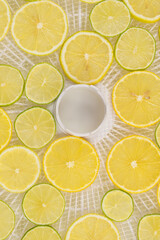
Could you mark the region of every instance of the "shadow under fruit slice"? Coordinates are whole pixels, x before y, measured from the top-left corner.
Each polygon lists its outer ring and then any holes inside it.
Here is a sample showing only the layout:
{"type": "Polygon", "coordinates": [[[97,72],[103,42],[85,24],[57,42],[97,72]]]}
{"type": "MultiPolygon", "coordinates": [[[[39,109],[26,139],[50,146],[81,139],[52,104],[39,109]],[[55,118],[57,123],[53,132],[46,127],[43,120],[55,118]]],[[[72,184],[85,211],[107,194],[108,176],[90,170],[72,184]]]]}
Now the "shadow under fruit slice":
{"type": "Polygon", "coordinates": [[[141,136],[134,135],[122,139],[114,145],[108,156],[106,164],[107,171],[112,182],[117,186],[125,191],[132,193],[140,193],[148,191],[156,185],[160,179],[160,152],[157,146],[149,139],[145,137],[141,136]]]}
{"type": "Polygon", "coordinates": [[[43,164],[45,174],[50,183],[51,183],[59,189],[63,191],[71,192],[75,192],[80,191],[86,188],[92,184],[96,177],[98,173],[99,167],[99,159],[98,155],[93,147],[90,143],[83,139],[78,137],[65,137],[57,140],[52,143],[44,155],[43,164]]]}

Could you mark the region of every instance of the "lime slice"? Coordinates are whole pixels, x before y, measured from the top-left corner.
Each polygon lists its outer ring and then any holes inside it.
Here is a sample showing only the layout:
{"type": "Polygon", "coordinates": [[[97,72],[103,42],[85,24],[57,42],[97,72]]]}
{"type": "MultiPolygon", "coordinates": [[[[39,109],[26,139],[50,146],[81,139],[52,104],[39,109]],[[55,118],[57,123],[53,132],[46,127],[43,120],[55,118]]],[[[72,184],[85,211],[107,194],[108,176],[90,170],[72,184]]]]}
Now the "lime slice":
{"type": "Polygon", "coordinates": [[[160,184],[159,184],[157,192],[157,196],[159,205],[160,205],[160,184]]]}
{"type": "Polygon", "coordinates": [[[10,119],[6,112],[2,109],[0,107],[0,151],[6,147],[9,143],[11,139],[12,135],[12,124],[10,119]]]}
{"type": "Polygon", "coordinates": [[[142,218],[139,223],[138,228],[138,239],[141,240],[159,240],[160,238],[160,214],[150,214],[152,215],[147,215],[142,218]]]}
{"type": "Polygon", "coordinates": [[[3,188],[10,192],[21,193],[19,192],[24,192],[28,189],[33,185],[34,185],[38,178],[39,178],[40,172],[40,162],[38,157],[34,152],[29,149],[25,147],[19,146],[13,146],[3,151],[0,155],[0,183],[3,188]]]}
{"type": "Polygon", "coordinates": [[[8,1],[2,0],[0,0],[0,41],[2,41],[6,35],[9,29],[9,27],[11,19],[11,15],[9,6],[7,2],[8,1]]]}
{"type": "Polygon", "coordinates": [[[104,196],[102,200],[102,210],[105,215],[109,218],[114,221],[121,222],[126,220],[132,215],[134,208],[134,203],[132,197],[127,193],[121,190],[118,190],[114,189],[109,191],[104,195],[104,196]]]}
{"type": "Polygon", "coordinates": [[[83,2],[91,4],[97,3],[103,0],[80,0],[83,2]]]}
{"type": "Polygon", "coordinates": [[[141,28],[132,27],[122,34],[119,38],[116,44],[115,51],[115,57],[117,61],[120,65],[123,68],[127,70],[138,70],[145,69],[151,65],[154,59],[156,50],[156,44],[155,40],[151,34],[145,29],[141,28]]]}
{"type": "Polygon", "coordinates": [[[65,201],[63,195],[53,186],[49,184],[42,184],[44,183],[33,186],[27,193],[26,193],[23,199],[23,202],[22,207],[25,215],[28,219],[30,221],[36,224],[41,225],[51,224],[55,222],[62,216],[64,209],[65,205],[65,201]]]}
{"type": "Polygon", "coordinates": [[[145,137],[133,135],[128,137],[124,138],[114,145],[108,156],[106,164],[108,174],[109,174],[110,178],[115,185],[125,191],[132,193],[140,193],[148,191],[152,188],[159,182],[160,178],[160,152],[157,146],[149,139],[145,137]]]}
{"type": "Polygon", "coordinates": [[[67,17],[63,9],[57,4],[52,1],[47,1],[43,0],[41,1],[29,2],[18,9],[13,18],[11,29],[13,37],[18,46],[23,50],[28,53],[36,55],[46,55],[50,54],[58,49],[63,43],[66,37],[68,30],[68,24],[67,17]]]}
{"type": "Polygon", "coordinates": [[[126,4],[130,10],[133,16],[138,20],[143,22],[147,22],[151,23],[160,20],[160,1],[158,0],[140,0],[142,1],[136,0],[123,0],[126,4]]]}
{"type": "Polygon", "coordinates": [[[97,32],[105,36],[112,37],[117,35],[125,31],[128,27],[130,23],[131,19],[130,13],[129,10],[124,3],[116,0],[109,0],[101,2],[95,6],[91,12],[90,17],[90,19],[93,29],[97,32]]]}
{"type": "Polygon", "coordinates": [[[46,63],[42,63],[35,65],[31,70],[28,75],[26,84],[25,89],[27,98],[32,101],[38,104],[47,104],[53,101],[58,97],[62,90],[64,82],[62,76],[58,70],[50,64],[46,63]]]}
{"type": "Polygon", "coordinates": [[[97,176],[99,168],[99,158],[95,150],[91,144],[85,140],[81,138],[77,137],[63,137],[53,142],[50,146],[46,152],[44,156],[43,165],[45,174],[48,180],[59,189],[63,191],[71,192],[75,192],[80,191],[86,188],[91,185],[97,176]]]}
{"type": "Polygon", "coordinates": [[[113,106],[115,111],[122,121],[132,126],[141,128],[150,126],[156,123],[160,120],[160,109],[159,105],[160,99],[160,77],[155,74],[151,72],[145,71],[137,71],[124,75],[116,84],[113,91],[112,98],[113,106]]]}
{"type": "Polygon", "coordinates": [[[70,227],[67,232],[65,240],[78,240],[87,239],[112,240],[120,240],[120,236],[118,230],[112,221],[105,217],[97,214],[89,214],[84,216],[83,216],[76,220],[70,227]]]}
{"type": "Polygon", "coordinates": [[[37,226],[33,228],[26,232],[27,233],[23,236],[22,240],[36,240],[34,239],[41,240],[61,240],[61,239],[57,231],[53,228],[49,226],[37,226]]]}
{"type": "Polygon", "coordinates": [[[60,58],[61,64],[67,76],[73,81],[77,83],[91,84],[95,84],[102,80],[105,75],[109,69],[112,63],[113,59],[113,50],[111,45],[109,41],[100,35],[94,32],[80,31],[71,36],[64,44],[60,54],[60,58]]]}
{"type": "Polygon", "coordinates": [[[49,143],[55,135],[56,129],[55,121],[53,115],[47,110],[41,107],[33,107],[31,108],[26,110],[18,115],[15,121],[15,130],[20,140],[28,147],[38,149],[43,147],[49,143]]]}
{"type": "Polygon", "coordinates": [[[24,80],[19,70],[15,68],[8,65],[0,65],[0,76],[1,74],[0,83],[0,106],[7,106],[12,104],[16,102],[21,96],[23,92],[24,86],[24,80]]]}
{"type": "Polygon", "coordinates": [[[15,215],[12,209],[4,202],[0,200],[0,240],[3,240],[7,238],[13,230],[15,225],[15,215]]]}

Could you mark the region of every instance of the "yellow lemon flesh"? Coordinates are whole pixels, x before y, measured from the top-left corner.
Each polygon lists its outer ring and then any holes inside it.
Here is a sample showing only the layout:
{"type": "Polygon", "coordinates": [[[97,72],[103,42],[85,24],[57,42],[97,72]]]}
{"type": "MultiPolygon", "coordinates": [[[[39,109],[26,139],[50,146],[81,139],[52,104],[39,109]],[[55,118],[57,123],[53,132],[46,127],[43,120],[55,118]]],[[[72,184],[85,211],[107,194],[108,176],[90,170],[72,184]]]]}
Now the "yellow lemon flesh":
{"type": "Polygon", "coordinates": [[[4,149],[9,143],[11,139],[12,133],[12,124],[10,119],[6,112],[2,109],[0,107],[0,151],[4,149]]]}
{"type": "Polygon", "coordinates": [[[8,31],[11,19],[11,15],[9,6],[7,2],[8,1],[2,0],[0,0],[0,41],[2,41],[6,35],[8,31]]]}

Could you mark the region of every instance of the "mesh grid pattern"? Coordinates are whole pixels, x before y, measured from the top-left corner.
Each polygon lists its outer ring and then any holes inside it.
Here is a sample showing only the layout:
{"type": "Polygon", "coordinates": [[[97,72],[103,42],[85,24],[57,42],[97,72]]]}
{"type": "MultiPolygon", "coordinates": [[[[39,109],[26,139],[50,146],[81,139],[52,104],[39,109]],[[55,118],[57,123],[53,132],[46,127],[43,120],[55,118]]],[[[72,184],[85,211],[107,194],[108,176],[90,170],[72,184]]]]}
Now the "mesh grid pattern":
{"type": "MultiPolygon", "coordinates": [[[[79,193],[63,193],[66,201],[66,207],[63,216],[53,225],[63,238],[70,224],[77,218],[87,213],[102,213],[101,208],[101,200],[106,191],[115,187],[107,175],[105,167],[106,158],[111,148],[117,141],[126,136],[133,134],[138,134],[148,136],[154,141],[154,134],[155,126],[144,129],[137,129],[126,125],[116,116],[112,108],[111,99],[111,95],[113,87],[117,80],[127,72],[124,70],[114,61],[109,71],[102,81],[97,86],[106,100],[107,104],[107,116],[105,122],[97,134],[88,139],[95,147],[100,157],[101,163],[100,170],[97,178],[91,186],[85,190],[79,193]]],[[[48,62],[52,64],[56,67],[63,73],[59,61],[59,51],[56,52],[46,57],[33,56],[25,53],[17,47],[9,32],[7,36],[0,44],[0,64],[8,64],[18,68],[22,73],[25,79],[29,70],[34,66],[32,65],[42,62],[48,62]]],[[[131,218],[125,222],[116,224],[120,232],[122,240],[137,240],[137,227],[139,219],[145,214],[150,213],[160,212],[160,208],[158,206],[156,194],[157,186],[155,188],[143,194],[133,195],[135,206],[134,212],[131,218]]],[[[82,2],[78,0],[53,0],[63,7],[67,14],[69,22],[69,31],[68,36],[80,30],[92,30],[89,20],[89,13],[93,6],[82,2]]],[[[34,225],[27,220],[23,215],[21,205],[23,194],[15,194],[9,193],[0,188],[0,198],[9,204],[15,212],[16,216],[16,223],[15,228],[11,235],[6,239],[10,240],[20,240],[26,231],[34,225]]],[[[160,69],[159,65],[160,55],[160,42],[158,36],[158,31],[159,23],[151,24],[144,24],[132,19],[131,26],[137,26],[144,27],[150,31],[156,39],[157,45],[157,49],[155,61],[148,69],[160,75],[160,69]]],[[[18,114],[22,111],[34,105],[25,98],[23,95],[20,100],[12,106],[4,108],[11,118],[13,123],[18,114]]],[[[12,14],[25,2],[21,0],[8,0],[11,8],[12,14]]],[[[13,136],[10,145],[21,144],[13,131],[13,136]]],[[[46,107],[55,115],[55,110],[56,102],[55,102],[46,107]]],[[[57,133],[55,139],[65,135],[57,126],[57,133]]],[[[41,160],[46,149],[45,147],[41,150],[37,151],[41,160]]],[[[72,84],[64,75],[65,83],[65,88],[72,84]]],[[[39,182],[47,182],[42,171],[42,172],[39,182]]],[[[109,38],[114,47],[117,38],[109,38]]]]}

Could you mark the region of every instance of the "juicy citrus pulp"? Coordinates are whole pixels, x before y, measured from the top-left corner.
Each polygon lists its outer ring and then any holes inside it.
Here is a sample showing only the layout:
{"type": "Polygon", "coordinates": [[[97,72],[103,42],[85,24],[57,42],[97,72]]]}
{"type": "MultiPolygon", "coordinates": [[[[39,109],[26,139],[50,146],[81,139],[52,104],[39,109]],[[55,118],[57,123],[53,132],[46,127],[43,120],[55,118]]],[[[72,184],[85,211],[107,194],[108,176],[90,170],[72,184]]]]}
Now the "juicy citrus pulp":
{"type": "Polygon", "coordinates": [[[0,77],[1,75],[0,82],[0,106],[5,106],[10,105],[17,101],[21,96],[23,92],[24,84],[24,80],[19,70],[11,66],[7,65],[0,65],[0,77]]]}
{"type": "Polygon", "coordinates": [[[65,42],[61,51],[60,58],[61,64],[67,76],[73,81],[77,83],[95,84],[101,80],[105,75],[109,69],[112,63],[113,59],[113,52],[112,47],[109,41],[98,34],[93,32],[82,31],[74,34],[65,42]]]}
{"type": "Polygon", "coordinates": [[[72,224],[68,230],[66,235],[65,240],[73,240],[92,239],[110,240],[112,239],[116,240],[120,240],[120,236],[118,231],[115,225],[107,218],[103,216],[96,214],[89,214],[84,216],[83,216],[78,219],[72,224]]]}
{"type": "Polygon", "coordinates": [[[11,139],[12,133],[12,124],[10,119],[6,112],[2,109],[0,107],[0,151],[6,147],[9,143],[11,139]]]}
{"type": "Polygon", "coordinates": [[[118,116],[126,123],[135,127],[146,127],[154,124],[160,120],[160,106],[159,108],[160,96],[159,94],[160,90],[160,78],[152,72],[142,71],[137,71],[125,75],[117,82],[114,88],[112,96],[113,106],[118,116]]]}
{"type": "Polygon", "coordinates": [[[8,4],[7,1],[3,0],[0,0],[0,41],[2,41],[6,35],[8,31],[10,23],[11,17],[10,9],[8,4]]]}
{"type": "Polygon", "coordinates": [[[137,19],[144,22],[155,22],[159,20],[160,20],[160,1],[158,0],[140,0],[142,1],[136,0],[123,0],[126,4],[130,10],[133,16],[137,19]]]}
{"type": "Polygon", "coordinates": [[[38,157],[34,152],[29,149],[25,147],[19,146],[15,146],[8,148],[1,153],[0,156],[0,185],[5,189],[10,192],[17,192],[17,193],[26,191],[28,189],[36,182],[39,176],[40,172],[40,162],[38,157]]]}
{"type": "Polygon", "coordinates": [[[160,184],[159,184],[157,192],[157,196],[159,205],[160,205],[160,184]]]}
{"type": "Polygon", "coordinates": [[[29,109],[28,109],[23,112],[19,114],[15,121],[15,129],[18,136],[23,143],[27,146],[31,148],[41,148],[43,147],[50,142],[53,137],[54,137],[56,129],[55,128],[55,121],[53,115],[47,110],[43,108],[39,107],[33,107],[29,109]]]}
{"type": "Polygon", "coordinates": [[[108,156],[106,163],[107,171],[113,183],[117,186],[125,191],[133,193],[137,193],[146,192],[157,184],[160,179],[160,152],[156,145],[149,139],[145,137],[133,135],[125,138],[116,143],[113,147],[108,156]]]}
{"type": "Polygon", "coordinates": [[[156,44],[155,40],[151,34],[145,29],[141,28],[131,27],[133,28],[130,28],[120,36],[116,44],[115,51],[115,57],[120,66],[127,70],[140,70],[145,69],[150,66],[154,59],[156,50],[156,44]]]}
{"type": "Polygon", "coordinates": [[[24,5],[20,8],[18,10],[15,14],[13,18],[11,29],[13,37],[19,47],[23,50],[31,54],[40,55],[46,55],[51,53],[59,48],[63,43],[66,37],[68,29],[67,17],[63,9],[58,5],[52,1],[47,1],[41,0],[43,1],[37,1],[28,3],[24,5]]]}
{"type": "Polygon", "coordinates": [[[70,192],[75,192],[80,191],[88,187],[95,179],[98,173],[99,167],[99,159],[97,154],[95,150],[91,144],[85,140],[81,138],[75,137],[65,137],[57,140],[53,142],[45,153],[43,162],[44,170],[46,176],[49,181],[59,189],[70,192]]]}
{"type": "Polygon", "coordinates": [[[38,104],[47,104],[55,100],[60,93],[63,87],[63,78],[59,71],[54,67],[50,64],[46,63],[42,63],[35,65],[31,70],[27,78],[27,80],[25,88],[27,98],[32,101],[38,104]]]}
{"type": "Polygon", "coordinates": [[[90,17],[91,23],[94,30],[101,34],[105,36],[112,37],[117,35],[125,31],[129,25],[131,19],[129,10],[124,3],[116,0],[109,0],[101,2],[95,6],[91,12],[90,17]]]}
{"type": "Polygon", "coordinates": [[[138,228],[138,239],[141,240],[159,240],[160,238],[160,214],[154,214],[150,215],[147,215],[142,218],[139,223],[138,228]]]}
{"type": "Polygon", "coordinates": [[[59,235],[54,228],[53,228],[49,226],[37,226],[31,229],[27,232],[26,233],[23,237],[22,240],[36,240],[34,239],[41,240],[61,240],[60,236],[59,235]]]}
{"type": "Polygon", "coordinates": [[[39,225],[44,224],[51,224],[58,220],[61,216],[63,213],[65,205],[65,201],[63,195],[53,186],[49,184],[40,184],[33,186],[25,195],[23,201],[23,210],[26,217],[32,222],[39,225]]]}
{"type": "Polygon", "coordinates": [[[119,222],[127,220],[131,215],[133,213],[134,207],[134,203],[132,197],[127,193],[121,190],[118,190],[115,189],[108,191],[104,196],[102,200],[102,210],[107,217],[114,221],[118,221],[119,222]]]}
{"type": "Polygon", "coordinates": [[[160,123],[159,123],[155,131],[155,138],[158,146],[160,147],[160,123]]]}
{"type": "Polygon", "coordinates": [[[80,0],[83,2],[90,3],[91,4],[100,2],[102,0],[80,0]]]}
{"type": "Polygon", "coordinates": [[[2,240],[6,239],[13,230],[14,229],[15,221],[15,215],[13,211],[5,202],[1,201],[0,202],[0,240],[2,240]]]}

